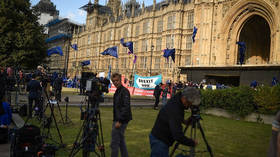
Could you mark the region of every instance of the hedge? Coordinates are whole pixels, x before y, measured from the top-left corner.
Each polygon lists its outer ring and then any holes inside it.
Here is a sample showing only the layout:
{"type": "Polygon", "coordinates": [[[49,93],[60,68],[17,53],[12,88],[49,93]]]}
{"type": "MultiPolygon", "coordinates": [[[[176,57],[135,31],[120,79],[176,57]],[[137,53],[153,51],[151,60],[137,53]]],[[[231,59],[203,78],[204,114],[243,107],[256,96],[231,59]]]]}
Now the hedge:
{"type": "Polygon", "coordinates": [[[255,89],[245,86],[236,87],[232,88],[215,90],[209,90],[209,89],[201,91],[202,95],[202,105],[201,105],[203,109],[212,108],[220,108],[237,115],[237,116],[244,117],[248,115],[253,112],[263,114],[275,114],[280,108],[280,85],[272,87],[263,86],[255,89]]]}

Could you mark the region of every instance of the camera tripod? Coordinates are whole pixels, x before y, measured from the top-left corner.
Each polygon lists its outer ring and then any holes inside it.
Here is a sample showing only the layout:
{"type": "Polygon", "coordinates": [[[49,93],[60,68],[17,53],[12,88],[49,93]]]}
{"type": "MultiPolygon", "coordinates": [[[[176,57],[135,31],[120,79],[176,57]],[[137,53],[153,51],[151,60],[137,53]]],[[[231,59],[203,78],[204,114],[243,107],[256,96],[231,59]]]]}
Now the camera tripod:
{"type": "Polygon", "coordinates": [[[83,119],[84,120],[82,126],[79,131],[75,141],[73,145],[73,147],[70,153],[69,157],[73,157],[83,148],[82,157],[89,157],[90,153],[92,152],[98,157],[105,157],[105,152],[103,134],[101,119],[99,107],[99,102],[100,101],[96,100],[91,101],[91,108],[90,105],[89,98],[88,100],[86,99],[87,95],[85,98],[85,102],[87,102],[87,107],[85,112],[82,112],[85,114],[82,114],[81,119],[83,119]]]}
{"type": "MultiPolygon", "coordinates": [[[[43,103],[39,108],[39,112],[38,119],[41,120],[42,120],[41,126],[42,128],[42,135],[43,137],[51,140],[54,141],[51,136],[50,130],[52,121],[54,121],[55,127],[57,131],[59,138],[60,142],[55,142],[58,143],[59,143],[61,147],[64,147],[63,140],[62,141],[62,136],[58,127],[57,121],[55,116],[54,113],[54,103],[51,103],[51,102],[47,93],[44,89],[43,91],[47,99],[47,104],[44,110],[43,107],[43,103]],[[50,108],[50,111],[51,113],[49,117],[46,117],[45,112],[48,107],[50,108]]],[[[29,115],[27,119],[24,124],[24,126],[28,122],[30,118],[33,118],[29,115]]],[[[35,108],[36,107],[38,106],[34,106],[32,109],[33,112],[35,108]]]]}
{"type": "MultiPolygon", "coordinates": [[[[202,120],[200,114],[193,114],[193,112],[190,118],[191,120],[191,139],[196,140],[196,131],[197,127],[201,133],[203,140],[207,148],[207,151],[195,151],[195,147],[191,147],[190,153],[190,157],[195,157],[195,154],[198,153],[204,153],[208,151],[211,157],[213,157],[212,149],[211,148],[207,141],[202,127],[201,128],[200,120],[202,120]]],[[[172,157],[177,149],[179,149],[179,143],[177,142],[174,147],[170,154],[170,157],[172,157]]],[[[187,132],[188,126],[186,126],[186,128],[184,130],[184,135],[187,132]]],[[[183,150],[181,151],[185,152],[187,151],[183,150]]]]}

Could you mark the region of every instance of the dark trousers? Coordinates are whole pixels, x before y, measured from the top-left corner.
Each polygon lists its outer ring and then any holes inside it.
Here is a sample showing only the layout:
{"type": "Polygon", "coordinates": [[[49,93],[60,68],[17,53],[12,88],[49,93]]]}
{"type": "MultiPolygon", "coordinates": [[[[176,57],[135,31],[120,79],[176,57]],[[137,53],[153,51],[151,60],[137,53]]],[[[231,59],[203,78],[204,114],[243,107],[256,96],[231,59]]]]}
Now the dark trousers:
{"type": "Polygon", "coordinates": [[[55,89],[55,98],[57,101],[61,101],[61,89],[55,89]]]}
{"type": "Polygon", "coordinates": [[[155,96],[156,101],[155,99],[154,109],[156,106],[157,108],[160,100],[160,96],[155,96]]]}
{"type": "Polygon", "coordinates": [[[28,98],[29,104],[29,116],[33,116],[32,115],[33,108],[32,107],[33,101],[35,101],[35,106],[38,106],[39,102],[39,98],[28,97],[30,98],[28,98]]]}
{"type": "Polygon", "coordinates": [[[169,149],[168,145],[167,145],[163,142],[155,137],[151,134],[149,136],[150,141],[151,153],[150,157],[169,157],[169,149]]]}
{"type": "Polygon", "coordinates": [[[110,148],[111,146],[111,157],[118,157],[119,151],[120,148],[121,156],[122,157],[128,157],[128,154],[125,141],[125,136],[124,136],[127,125],[128,124],[121,124],[121,127],[119,128],[115,128],[115,123],[117,122],[113,122],[112,128],[112,132],[111,137],[112,135],[111,143],[110,148]]]}

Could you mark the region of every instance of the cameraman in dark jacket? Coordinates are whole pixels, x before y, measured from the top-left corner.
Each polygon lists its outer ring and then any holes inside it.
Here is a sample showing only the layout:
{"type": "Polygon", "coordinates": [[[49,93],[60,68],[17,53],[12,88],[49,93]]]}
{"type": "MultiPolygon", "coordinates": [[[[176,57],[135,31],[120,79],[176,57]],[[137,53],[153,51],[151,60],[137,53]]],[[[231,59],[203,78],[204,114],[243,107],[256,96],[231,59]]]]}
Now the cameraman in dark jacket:
{"type": "Polygon", "coordinates": [[[27,85],[27,89],[26,89],[29,93],[28,97],[29,107],[29,116],[32,117],[32,106],[34,100],[35,102],[35,106],[39,107],[39,100],[41,96],[42,87],[41,86],[39,81],[35,80],[36,76],[36,74],[32,74],[32,79],[27,85]]]}
{"type": "Polygon", "coordinates": [[[185,123],[184,116],[184,110],[192,105],[198,105],[200,102],[200,93],[197,89],[188,87],[183,90],[183,91],[178,93],[173,97],[168,102],[160,111],[150,135],[151,157],[169,157],[169,147],[176,141],[183,145],[190,146],[196,146],[197,142],[185,136],[182,129],[182,123],[185,123]]]}
{"type": "Polygon", "coordinates": [[[126,146],[124,134],[129,121],[132,120],[132,116],[130,104],[130,94],[128,90],[123,85],[122,87],[121,79],[121,75],[115,72],[112,76],[112,81],[115,86],[117,89],[114,95],[113,106],[113,123],[112,128],[111,153],[111,157],[118,157],[119,150],[120,148],[121,156],[124,157],[128,157],[128,154],[126,146]]]}

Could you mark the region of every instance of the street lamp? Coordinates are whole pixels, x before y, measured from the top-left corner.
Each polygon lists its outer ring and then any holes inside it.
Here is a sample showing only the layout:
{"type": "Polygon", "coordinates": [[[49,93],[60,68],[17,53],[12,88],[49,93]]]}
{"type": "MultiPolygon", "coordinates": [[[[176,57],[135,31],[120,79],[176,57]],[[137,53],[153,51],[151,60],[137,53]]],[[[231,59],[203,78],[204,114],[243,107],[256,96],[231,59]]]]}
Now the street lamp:
{"type": "Polygon", "coordinates": [[[153,44],[151,47],[151,56],[150,69],[150,75],[151,77],[152,69],[152,58],[154,46],[153,44]]]}

